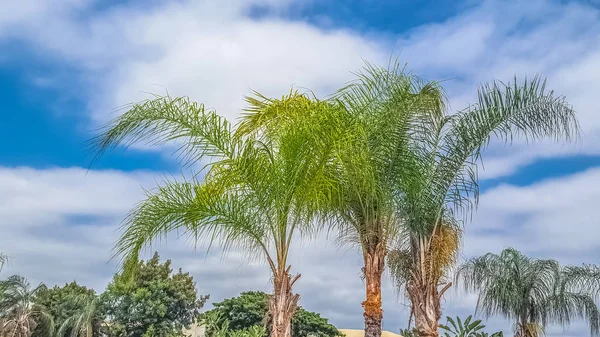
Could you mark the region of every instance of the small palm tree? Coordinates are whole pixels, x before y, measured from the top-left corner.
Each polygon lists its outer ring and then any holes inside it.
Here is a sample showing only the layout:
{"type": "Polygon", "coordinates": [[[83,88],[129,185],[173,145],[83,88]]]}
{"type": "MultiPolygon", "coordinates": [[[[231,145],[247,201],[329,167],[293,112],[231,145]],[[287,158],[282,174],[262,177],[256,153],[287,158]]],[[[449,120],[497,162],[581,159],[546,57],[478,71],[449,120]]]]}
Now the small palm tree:
{"type": "Polygon", "coordinates": [[[92,337],[98,334],[103,321],[99,316],[100,299],[96,296],[83,295],[73,299],[73,304],[80,310],[72,316],[66,319],[57,331],[57,337],[63,337],[68,334],[71,337],[92,337]]]}
{"type": "Polygon", "coordinates": [[[34,288],[30,284],[26,279],[21,276],[15,275],[0,283],[0,337],[30,337],[34,330],[40,331],[48,336],[52,335],[54,331],[52,316],[47,312],[45,308],[34,304],[33,299],[37,293],[46,288],[43,283],[34,288]]]}
{"type": "Polygon", "coordinates": [[[548,324],[558,324],[564,327],[570,324],[571,320],[577,318],[584,319],[589,323],[592,335],[598,335],[600,331],[600,312],[594,300],[600,285],[600,270],[595,266],[573,267],[561,267],[557,261],[528,258],[515,249],[507,248],[498,255],[490,253],[470,260],[460,267],[457,274],[457,279],[463,282],[466,290],[479,292],[477,310],[487,317],[499,315],[515,321],[515,337],[537,337],[541,335],[548,324]]]}
{"type": "Polygon", "coordinates": [[[463,321],[457,316],[455,320],[451,317],[447,317],[447,324],[438,326],[444,331],[444,336],[447,337],[503,337],[503,333],[499,332],[493,333],[491,336],[486,333],[482,331],[485,327],[485,325],[483,325],[481,320],[476,320],[472,321],[472,315],[470,315],[463,321]]]}
{"type": "MultiPolygon", "coordinates": [[[[250,130],[237,130],[224,118],[185,98],[160,97],[137,104],[107,126],[93,144],[100,152],[119,144],[130,144],[145,141],[155,145],[174,140],[179,146],[179,153],[185,164],[196,164],[201,160],[205,168],[194,176],[205,175],[202,181],[193,178],[180,181],[167,181],[132,210],[123,223],[124,232],[116,246],[116,254],[124,257],[126,266],[134,266],[141,249],[169,233],[184,233],[194,240],[220,243],[225,251],[237,247],[267,263],[273,276],[274,290],[269,309],[272,319],[271,337],[286,337],[291,334],[290,323],[300,296],[292,292],[292,287],[301,275],[293,275],[287,262],[293,236],[313,233],[313,218],[322,198],[320,185],[328,183],[322,167],[328,163],[319,159],[324,149],[319,140],[322,135],[300,125],[282,132],[267,127],[250,130]]],[[[249,99],[248,115],[284,110],[320,111],[325,104],[313,101],[301,94],[292,93],[280,100],[268,100],[261,96],[249,99]]]]}

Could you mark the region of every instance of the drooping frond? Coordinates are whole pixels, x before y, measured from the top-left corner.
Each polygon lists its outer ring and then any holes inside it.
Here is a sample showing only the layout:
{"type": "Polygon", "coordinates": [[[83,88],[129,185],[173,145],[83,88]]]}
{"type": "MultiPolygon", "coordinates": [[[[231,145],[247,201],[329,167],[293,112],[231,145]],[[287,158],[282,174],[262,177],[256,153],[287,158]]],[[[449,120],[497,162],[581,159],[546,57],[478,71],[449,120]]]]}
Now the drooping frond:
{"type": "Polygon", "coordinates": [[[165,239],[169,233],[178,233],[196,241],[201,239],[208,240],[210,244],[217,242],[222,244],[222,248],[226,250],[234,247],[241,246],[254,251],[266,252],[267,246],[265,228],[261,227],[261,214],[256,214],[257,209],[252,208],[252,200],[248,200],[246,196],[227,191],[217,182],[208,182],[201,184],[190,182],[171,182],[159,187],[157,193],[149,194],[147,199],[135,207],[124,221],[123,226],[124,231],[115,248],[115,255],[125,256],[125,261],[137,261],[139,252],[145,247],[157,239],[165,239]]]}
{"type": "Polygon", "coordinates": [[[569,266],[564,268],[563,273],[563,286],[573,289],[586,290],[584,291],[591,292],[595,296],[600,295],[600,267],[593,265],[584,265],[582,266],[569,266]]]}
{"type": "Polygon", "coordinates": [[[182,162],[189,164],[193,163],[203,157],[232,157],[236,149],[236,143],[233,139],[231,125],[226,119],[207,109],[202,105],[191,101],[186,97],[155,96],[154,98],[132,105],[130,109],[102,128],[100,134],[91,140],[91,146],[99,154],[118,145],[123,145],[127,146],[139,143],[154,146],[177,140],[178,150],[182,162]]]}

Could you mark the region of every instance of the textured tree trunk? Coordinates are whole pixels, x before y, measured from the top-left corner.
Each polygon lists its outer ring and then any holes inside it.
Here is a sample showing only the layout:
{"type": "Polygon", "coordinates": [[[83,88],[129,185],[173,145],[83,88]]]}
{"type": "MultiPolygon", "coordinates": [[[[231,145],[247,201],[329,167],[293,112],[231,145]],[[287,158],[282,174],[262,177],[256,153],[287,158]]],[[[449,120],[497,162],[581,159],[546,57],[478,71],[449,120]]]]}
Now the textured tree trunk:
{"type": "Polygon", "coordinates": [[[428,284],[420,284],[419,280],[412,279],[406,286],[408,295],[412,303],[412,309],[414,313],[415,327],[417,330],[420,337],[439,337],[438,329],[439,321],[441,317],[441,308],[440,301],[442,294],[451,286],[448,284],[438,293],[437,284],[430,285],[428,284]]]}
{"type": "Polygon", "coordinates": [[[295,282],[300,276],[299,274],[293,277],[289,274],[290,266],[285,270],[277,273],[274,277],[274,294],[270,299],[269,310],[271,314],[272,324],[271,337],[291,337],[291,320],[296,310],[299,297],[299,295],[292,293],[292,287],[295,282]]]}
{"type": "Polygon", "coordinates": [[[371,249],[364,252],[364,265],[363,269],[366,285],[366,299],[362,304],[364,311],[365,330],[364,337],[380,337],[382,329],[382,319],[383,315],[381,293],[381,280],[384,267],[385,251],[382,245],[378,244],[375,249],[371,249]]]}

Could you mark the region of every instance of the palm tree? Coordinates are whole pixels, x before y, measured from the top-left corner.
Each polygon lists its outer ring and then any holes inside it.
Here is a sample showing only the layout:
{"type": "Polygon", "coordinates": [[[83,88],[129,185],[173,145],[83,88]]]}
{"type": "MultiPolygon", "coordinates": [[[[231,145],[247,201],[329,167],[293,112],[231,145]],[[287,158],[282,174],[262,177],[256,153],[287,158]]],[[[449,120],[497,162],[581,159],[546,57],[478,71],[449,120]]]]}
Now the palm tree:
{"type": "Polygon", "coordinates": [[[15,275],[0,283],[0,337],[29,337],[36,329],[49,336],[52,335],[54,329],[52,317],[48,314],[45,308],[33,303],[33,299],[37,293],[46,288],[43,283],[34,288],[30,284],[26,279],[21,276],[15,275]]]}
{"type": "Polygon", "coordinates": [[[57,331],[57,337],[63,337],[70,331],[69,337],[92,337],[98,334],[100,327],[103,322],[98,313],[99,312],[100,300],[97,296],[82,295],[73,299],[74,303],[80,310],[72,316],[66,319],[57,331]]]}
{"type": "Polygon", "coordinates": [[[470,260],[460,267],[456,278],[463,281],[466,291],[479,291],[477,310],[487,316],[500,315],[514,321],[515,337],[537,337],[541,335],[548,324],[558,324],[565,327],[575,318],[585,319],[589,323],[592,335],[598,335],[600,331],[600,312],[594,300],[600,281],[600,271],[595,266],[572,267],[561,267],[557,261],[549,259],[531,259],[511,247],[504,250],[498,255],[490,253],[470,260]]]}
{"type": "MultiPolygon", "coordinates": [[[[297,234],[312,234],[314,216],[323,190],[316,187],[328,181],[321,168],[328,163],[318,160],[324,150],[318,140],[321,135],[301,126],[290,128],[285,132],[274,132],[268,127],[258,128],[251,132],[237,132],[226,119],[185,98],[174,98],[167,96],[141,102],[110,123],[94,141],[94,145],[100,152],[119,144],[131,144],[144,141],[154,145],[172,141],[179,145],[179,154],[186,165],[194,165],[201,161],[205,168],[191,178],[180,181],[168,180],[131,211],[124,221],[124,231],[115,248],[115,253],[124,257],[126,270],[135,263],[142,248],[172,232],[184,233],[194,240],[220,243],[224,251],[239,247],[254,257],[258,256],[268,264],[273,277],[274,293],[270,301],[270,313],[273,321],[271,337],[286,337],[290,335],[290,322],[300,296],[292,292],[292,287],[301,275],[293,275],[287,261],[292,238],[297,234]],[[198,174],[205,174],[203,181],[197,181],[198,174]]],[[[250,106],[248,113],[288,110],[319,110],[323,104],[311,100],[305,96],[293,92],[279,100],[267,100],[260,96],[248,99],[250,106]]]]}
{"type": "Polygon", "coordinates": [[[449,114],[444,105],[438,105],[443,109],[424,116],[408,143],[405,164],[398,171],[398,179],[392,182],[396,187],[396,204],[399,217],[403,219],[395,241],[396,247],[388,256],[391,272],[399,287],[403,287],[411,303],[411,314],[415,319],[415,326],[421,336],[438,336],[437,328],[441,315],[440,298],[452,284],[447,278],[448,269],[454,264],[460,248],[462,226],[469,218],[478,201],[477,165],[481,158],[481,153],[494,136],[508,143],[519,137],[531,141],[544,138],[567,141],[577,136],[578,126],[575,113],[562,96],[555,96],[553,92],[545,90],[545,81],[537,77],[520,85],[516,80],[510,84],[495,82],[480,86],[478,93],[478,102],[455,114],[449,114]]]}

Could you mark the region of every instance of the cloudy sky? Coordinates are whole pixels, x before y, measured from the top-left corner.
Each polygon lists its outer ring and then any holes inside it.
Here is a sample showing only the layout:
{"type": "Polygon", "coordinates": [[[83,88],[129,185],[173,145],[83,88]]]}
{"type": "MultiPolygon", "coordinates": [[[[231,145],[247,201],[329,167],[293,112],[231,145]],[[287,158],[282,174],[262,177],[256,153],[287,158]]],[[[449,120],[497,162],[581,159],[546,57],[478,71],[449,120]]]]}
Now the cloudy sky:
{"type": "MultiPolygon", "coordinates": [[[[509,148],[494,144],[485,155],[480,208],[466,230],[463,258],[513,246],[533,256],[558,258],[563,264],[600,263],[600,221],[595,213],[600,193],[600,108],[597,103],[600,87],[600,1],[429,1],[240,0],[184,1],[0,0],[0,201],[0,249],[12,259],[0,277],[19,272],[34,282],[60,284],[74,280],[102,291],[115,272],[116,264],[108,261],[122,216],[143,197],[142,188],[152,188],[167,174],[177,174],[181,170],[170,149],[117,149],[93,164],[85,144],[98,126],[117,115],[119,106],[148,97],[148,93],[187,95],[234,120],[243,106],[243,96],[254,90],[278,97],[293,88],[309,88],[325,96],[348,81],[365,60],[383,65],[396,56],[412,70],[430,79],[443,80],[456,111],[474,100],[478,82],[542,74],[548,77],[550,87],[566,97],[578,112],[584,135],[578,144],[516,144],[509,148]]],[[[363,287],[360,275],[360,256],[353,249],[341,248],[324,237],[313,242],[299,242],[293,249],[292,266],[303,275],[296,288],[302,296],[301,305],[327,317],[340,328],[362,328],[363,287]]],[[[250,289],[268,290],[270,286],[266,266],[255,262],[246,264],[242,253],[232,252],[224,259],[218,251],[194,250],[189,243],[176,241],[155,248],[194,275],[200,292],[218,301],[250,289]]],[[[384,329],[394,331],[406,326],[408,311],[386,277],[384,305],[384,329]]],[[[454,291],[443,301],[446,315],[474,313],[475,297],[454,291]]],[[[586,326],[578,322],[566,330],[550,328],[549,336],[589,336],[586,326]]],[[[488,327],[510,331],[511,324],[501,319],[489,319],[488,327]]]]}

